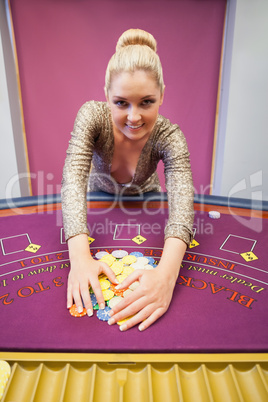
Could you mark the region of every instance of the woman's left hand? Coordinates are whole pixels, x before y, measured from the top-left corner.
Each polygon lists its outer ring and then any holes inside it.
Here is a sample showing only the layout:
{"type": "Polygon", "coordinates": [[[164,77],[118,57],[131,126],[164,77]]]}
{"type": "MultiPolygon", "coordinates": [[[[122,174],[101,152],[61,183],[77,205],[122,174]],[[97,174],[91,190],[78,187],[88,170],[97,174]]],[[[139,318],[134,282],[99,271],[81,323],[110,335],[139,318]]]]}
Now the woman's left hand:
{"type": "Polygon", "coordinates": [[[140,323],[139,330],[142,331],[146,329],[164,314],[167,310],[170,304],[177,277],[177,275],[167,277],[167,271],[162,267],[160,262],[157,268],[150,270],[136,270],[130,275],[123,282],[116,287],[119,289],[127,289],[134,281],[139,281],[139,285],[132,293],[128,295],[111,310],[111,317],[108,322],[111,325],[128,317],[132,317],[120,325],[120,330],[124,331],[140,323]]]}

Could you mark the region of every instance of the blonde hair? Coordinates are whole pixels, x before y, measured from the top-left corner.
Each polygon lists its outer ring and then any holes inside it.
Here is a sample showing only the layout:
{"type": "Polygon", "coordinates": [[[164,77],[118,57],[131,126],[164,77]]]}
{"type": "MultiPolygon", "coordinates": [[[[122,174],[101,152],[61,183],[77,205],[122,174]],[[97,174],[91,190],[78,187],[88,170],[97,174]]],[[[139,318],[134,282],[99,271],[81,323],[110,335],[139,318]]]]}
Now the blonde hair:
{"type": "Polygon", "coordinates": [[[105,77],[105,92],[107,97],[110,88],[113,76],[122,72],[134,72],[138,70],[142,70],[151,73],[160,89],[162,95],[164,88],[163,73],[161,63],[158,54],[156,53],[157,47],[157,43],[154,37],[149,33],[140,29],[129,29],[122,34],[118,40],[115,53],[111,58],[108,64],[105,77]]]}

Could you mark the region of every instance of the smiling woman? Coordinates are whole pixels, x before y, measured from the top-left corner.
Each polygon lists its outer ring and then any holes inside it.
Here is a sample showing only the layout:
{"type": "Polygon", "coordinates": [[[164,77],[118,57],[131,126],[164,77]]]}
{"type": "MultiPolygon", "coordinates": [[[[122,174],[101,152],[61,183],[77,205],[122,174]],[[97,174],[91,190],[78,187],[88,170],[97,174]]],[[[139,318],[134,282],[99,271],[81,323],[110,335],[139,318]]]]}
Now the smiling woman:
{"type": "Polygon", "coordinates": [[[117,284],[120,289],[125,289],[138,280],[141,286],[111,310],[109,324],[113,324],[126,318],[132,317],[119,328],[123,331],[139,323],[139,330],[144,330],[165,313],[169,306],[186,247],[192,241],[193,207],[193,187],[188,148],[183,134],[178,126],[159,114],[159,108],[163,102],[164,88],[162,69],[156,50],[156,42],[152,35],[139,29],[125,31],[119,39],[116,50],[109,63],[106,72],[105,91],[107,102],[90,101],[84,104],[78,112],[68,149],[63,174],[62,203],[65,237],[68,243],[71,266],[68,280],[67,307],[71,307],[74,300],[79,313],[85,307],[89,317],[93,314],[92,305],[88,289],[91,285],[101,309],[105,307],[104,300],[98,279],[99,274],[104,273],[112,283],[117,284]],[[88,243],[87,210],[86,197],[88,178],[90,191],[102,191],[114,194],[139,194],[151,191],[162,191],[156,171],[159,160],[164,162],[165,172],[165,183],[168,195],[169,207],[169,218],[165,228],[165,235],[163,253],[159,265],[153,270],[136,270],[119,285],[115,274],[106,263],[92,258],[88,243]]]}

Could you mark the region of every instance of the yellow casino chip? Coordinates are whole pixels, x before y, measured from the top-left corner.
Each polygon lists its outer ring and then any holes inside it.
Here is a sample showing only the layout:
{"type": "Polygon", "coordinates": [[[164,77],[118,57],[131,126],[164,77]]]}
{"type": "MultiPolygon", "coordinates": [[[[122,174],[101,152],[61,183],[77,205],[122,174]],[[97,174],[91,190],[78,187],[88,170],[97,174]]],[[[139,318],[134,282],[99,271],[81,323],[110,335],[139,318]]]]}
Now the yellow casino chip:
{"type": "Polygon", "coordinates": [[[116,275],[120,275],[118,274],[122,273],[123,269],[124,269],[124,265],[122,261],[115,261],[111,266],[111,268],[115,274],[116,275]]]}
{"type": "Polygon", "coordinates": [[[128,275],[121,274],[116,277],[119,283],[123,282],[128,276],[128,275]]]}
{"type": "Polygon", "coordinates": [[[103,256],[99,261],[105,262],[107,265],[111,266],[116,259],[115,258],[115,257],[110,254],[107,254],[103,256]]]}
{"type": "Polygon", "coordinates": [[[137,258],[133,255],[128,255],[124,257],[123,256],[122,262],[127,265],[129,265],[137,261],[137,258]]]}
{"type": "Polygon", "coordinates": [[[134,316],[133,314],[132,316],[130,316],[117,322],[118,325],[120,326],[124,323],[128,321],[128,320],[134,316]]]}
{"type": "Polygon", "coordinates": [[[104,278],[100,279],[99,278],[99,282],[102,290],[105,290],[109,288],[110,286],[110,281],[106,279],[102,279],[104,278]]]}
{"type": "Polygon", "coordinates": [[[134,273],[134,268],[130,266],[125,266],[123,270],[122,274],[127,276],[131,274],[133,271],[134,273]]]}
{"type": "Polygon", "coordinates": [[[114,295],[114,292],[112,290],[108,289],[104,290],[103,289],[102,293],[105,301],[107,301],[111,299],[114,295]]]}

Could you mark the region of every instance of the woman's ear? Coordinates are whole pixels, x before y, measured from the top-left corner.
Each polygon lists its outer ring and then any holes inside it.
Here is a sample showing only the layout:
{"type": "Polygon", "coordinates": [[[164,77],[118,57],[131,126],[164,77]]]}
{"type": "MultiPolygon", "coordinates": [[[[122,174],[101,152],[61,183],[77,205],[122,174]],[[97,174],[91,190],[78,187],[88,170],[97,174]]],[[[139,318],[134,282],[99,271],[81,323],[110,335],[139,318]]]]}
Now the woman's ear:
{"type": "Polygon", "coordinates": [[[164,99],[165,85],[163,88],[163,91],[161,95],[160,102],[160,107],[162,104],[164,99]]]}
{"type": "Polygon", "coordinates": [[[109,103],[108,94],[106,87],[104,87],[104,91],[107,103],[109,103]]]}

